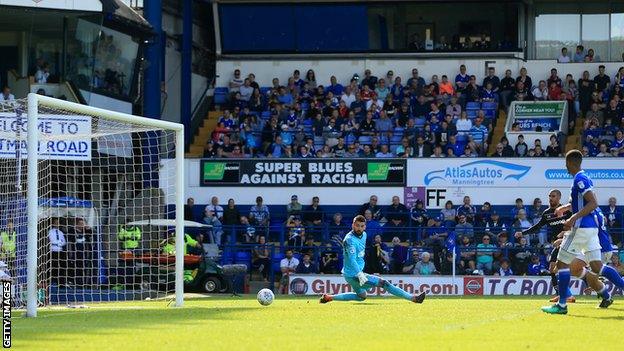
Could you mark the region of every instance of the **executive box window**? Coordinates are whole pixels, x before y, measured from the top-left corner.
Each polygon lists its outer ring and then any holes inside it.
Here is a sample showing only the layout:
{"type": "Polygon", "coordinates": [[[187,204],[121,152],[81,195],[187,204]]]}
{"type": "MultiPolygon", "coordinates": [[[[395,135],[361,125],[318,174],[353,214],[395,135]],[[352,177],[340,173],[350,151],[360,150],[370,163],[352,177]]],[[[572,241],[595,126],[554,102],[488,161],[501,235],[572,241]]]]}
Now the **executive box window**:
{"type": "Polygon", "coordinates": [[[219,10],[222,48],[224,53],[297,53],[370,52],[441,51],[516,51],[518,47],[518,10],[521,2],[452,2],[401,2],[318,4],[221,4],[219,10]]]}

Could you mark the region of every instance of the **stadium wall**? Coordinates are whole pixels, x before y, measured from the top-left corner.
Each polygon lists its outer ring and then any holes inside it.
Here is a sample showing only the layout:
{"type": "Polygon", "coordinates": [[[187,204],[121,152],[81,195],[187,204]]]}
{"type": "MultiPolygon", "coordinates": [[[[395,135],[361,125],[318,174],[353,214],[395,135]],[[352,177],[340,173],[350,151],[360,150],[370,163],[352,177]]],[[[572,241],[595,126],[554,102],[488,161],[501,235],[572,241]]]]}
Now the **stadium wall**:
{"type": "MultiPolygon", "coordinates": [[[[427,291],[431,295],[449,296],[458,295],[472,295],[495,296],[508,295],[531,296],[552,296],[555,292],[551,284],[551,276],[508,276],[504,277],[496,276],[438,276],[390,275],[385,278],[391,283],[396,285],[411,293],[419,291],[427,291]]],[[[351,292],[351,288],[340,275],[291,275],[288,292],[292,295],[308,295],[333,294],[351,292]]],[[[573,296],[579,296],[584,295],[584,285],[581,280],[573,279],[570,286],[573,296]]],[[[390,295],[384,288],[376,287],[368,290],[369,296],[388,296],[390,295]]],[[[609,282],[605,282],[613,295],[622,295],[622,290],[614,286],[609,282]]]]}
{"type": "Polygon", "coordinates": [[[486,74],[486,67],[492,66],[496,68],[498,77],[503,77],[505,69],[510,69],[514,77],[518,76],[520,68],[526,67],[535,84],[542,79],[547,79],[551,68],[556,68],[560,77],[564,77],[569,73],[576,79],[581,77],[583,71],[588,70],[592,77],[597,74],[599,64],[605,64],[608,75],[613,76],[624,63],[620,62],[588,63],[576,63],[560,64],[553,60],[530,60],[526,62],[519,58],[511,58],[489,57],[485,53],[482,57],[461,59],[428,58],[396,59],[329,59],[305,60],[280,58],[268,59],[219,59],[216,64],[218,75],[216,83],[216,87],[227,87],[235,69],[240,69],[243,76],[253,72],[256,76],[256,80],[260,86],[270,86],[273,78],[277,76],[284,85],[295,69],[299,69],[303,80],[308,69],[314,69],[318,84],[328,85],[331,76],[335,75],[339,83],[343,84],[348,83],[355,72],[362,78],[365,69],[369,69],[379,78],[385,77],[388,70],[393,70],[395,77],[400,76],[405,84],[410,77],[412,68],[418,68],[420,76],[429,81],[434,74],[440,76],[446,74],[451,82],[459,72],[459,65],[464,64],[467,68],[467,72],[476,76],[479,83],[486,74]]]}
{"type": "MultiPolygon", "coordinates": [[[[377,195],[381,204],[389,204],[393,195],[399,196],[402,202],[409,206],[418,199],[423,200],[429,209],[441,208],[448,199],[458,204],[466,194],[471,197],[473,204],[481,204],[487,201],[495,205],[512,205],[517,197],[523,198],[527,204],[535,198],[542,198],[546,204],[548,190],[558,188],[566,198],[571,181],[565,170],[563,159],[473,158],[468,159],[460,158],[452,160],[440,159],[407,159],[405,177],[403,185],[384,186],[379,184],[337,185],[332,186],[316,185],[298,185],[270,186],[230,183],[201,184],[201,159],[185,159],[185,196],[194,198],[196,204],[209,204],[211,196],[218,196],[223,202],[229,198],[234,198],[239,205],[253,205],[257,195],[263,196],[266,204],[274,205],[287,203],[292,194],[297,194],[302,205],[310,203],[313,196],[320,196],[322,205],[355,206],[367,202],[371,194],[377,195]]],[[[585,161],[584,167],[593,178],[600,205],[606,205],[609,197],[622,193],[624,189],[624,164],[621,160],[593,158],[585,161]]],[[[222,163],[234,167],[251,168],[240,166],[244,163],[267,162],[267,159],[234,159],[220,160],[210,159],[210,163],[222,163]]],[[[162,160],[161,172],[174,172],[175,170],[170,160],[162,160]]],[[[286,163],[300,163],[301,159],[281,159],[286,163]]],[[[338,160],[314,160],[320,162],[335,162],[338,160]]],[[[161,179],[168,179],[166,174],[161,174],[161,179]]],[[[167,203],[172,203],[170,196],[167,203]]],[[[242,176],[242,172],[234,177],[242,176]]]]}

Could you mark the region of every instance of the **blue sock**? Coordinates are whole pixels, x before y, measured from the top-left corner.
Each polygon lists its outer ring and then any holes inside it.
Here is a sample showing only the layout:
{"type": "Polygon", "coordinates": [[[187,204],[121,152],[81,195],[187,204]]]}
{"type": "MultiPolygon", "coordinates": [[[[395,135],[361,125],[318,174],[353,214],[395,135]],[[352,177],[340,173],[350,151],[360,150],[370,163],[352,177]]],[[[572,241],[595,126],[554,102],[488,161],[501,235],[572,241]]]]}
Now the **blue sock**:
{"type": "Polygon", "coordinates": [[[559,301],[559,306],[566,307],[566,301],[569,289],[570,279],[571,279],[570,274],[570,269],[560,269],[558,272],[558,279],[559,301]]]}
{"type": "Polygon", "coordinates": [[[411,301],[412,299],[412,294],[411,294],[400,288],[388,282],[383,287],[391,294],[398,297],[411,301]]]}
{"type": "Polygon", "coordinates": [[[333,295],[333,300],[336,301],[362,301],[362,298],[360,297],[355,293],[351,293],[344,293],[333,295]]]}
{"type": "Polygon", "coordinates": [[[600,270],[600,275],[606,278],[616,286],[620,288],[624,288],[624,281],[618,272],[613,268],[609,266],[605,265],[603,265],[601,271],[600,270]]]}
{"type": "Polygon", "coordinates": [[[567,295],[568,297],[572,297],[573,295],[570,288],[568,287],[567,291],[567,295]]]}
{"type": "Polygon", "coordinates": [[[606,300],[610,299],[611,297],[606,285],[607,284],[605,284],[602,289],[602,290],[597,292],[597,295],[606,300]]]}

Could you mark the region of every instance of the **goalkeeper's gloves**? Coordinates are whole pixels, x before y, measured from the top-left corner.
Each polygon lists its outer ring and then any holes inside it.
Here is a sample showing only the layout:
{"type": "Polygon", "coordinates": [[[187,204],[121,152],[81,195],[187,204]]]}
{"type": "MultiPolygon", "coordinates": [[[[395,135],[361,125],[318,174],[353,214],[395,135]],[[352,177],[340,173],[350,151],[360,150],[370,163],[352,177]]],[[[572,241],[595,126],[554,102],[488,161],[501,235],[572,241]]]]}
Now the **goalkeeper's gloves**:
{"type": "Polygon", "coordinates": [[[367,283],[368,279],[365,273],[361,272],[360,271],[357,275],[357,277],[359,281],[360,285],[363,285],[367,283]]]}

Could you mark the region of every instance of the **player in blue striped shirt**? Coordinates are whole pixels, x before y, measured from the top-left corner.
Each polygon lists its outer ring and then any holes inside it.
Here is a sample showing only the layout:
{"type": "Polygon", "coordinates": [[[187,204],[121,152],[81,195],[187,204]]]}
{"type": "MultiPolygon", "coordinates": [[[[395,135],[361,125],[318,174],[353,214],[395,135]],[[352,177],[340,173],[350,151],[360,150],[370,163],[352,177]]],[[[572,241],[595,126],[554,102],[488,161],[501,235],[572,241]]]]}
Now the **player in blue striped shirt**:
{"type": "Polygon", "coordinates": [[[343,246],[344,262],[342,272],[344,278],[351,286],[354,292],[343,293],[334,295],[324,294],[320,299],[320,303],[327,303],[333,301],[364,301],[367,296],[366,290],[376,287],[381,287],[393,295],[417,303],[422,303],[425,298],[425,292],[421,292],[413,295],[394,285],[382,278],[377,276],[367,274],[363,272],[366,242],[366,220],[364,216],[358,215],[353,219],[352,230],[345,237],[343,241],[343,246]]]}

